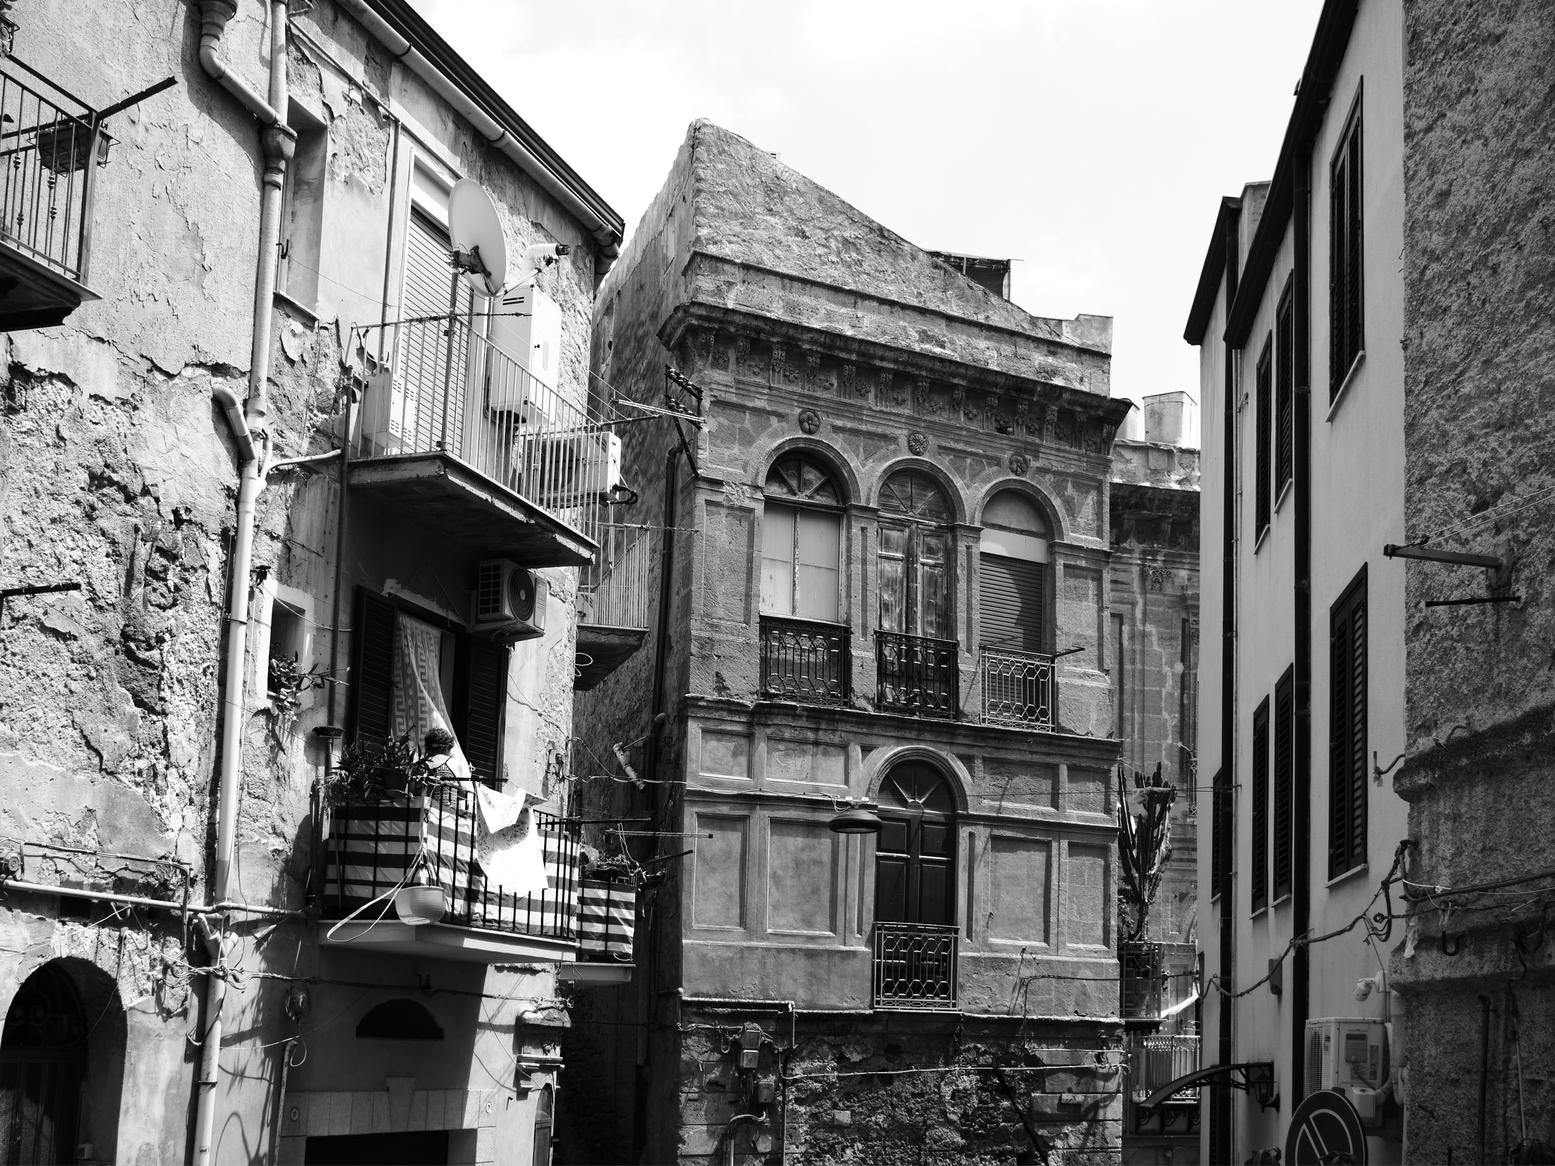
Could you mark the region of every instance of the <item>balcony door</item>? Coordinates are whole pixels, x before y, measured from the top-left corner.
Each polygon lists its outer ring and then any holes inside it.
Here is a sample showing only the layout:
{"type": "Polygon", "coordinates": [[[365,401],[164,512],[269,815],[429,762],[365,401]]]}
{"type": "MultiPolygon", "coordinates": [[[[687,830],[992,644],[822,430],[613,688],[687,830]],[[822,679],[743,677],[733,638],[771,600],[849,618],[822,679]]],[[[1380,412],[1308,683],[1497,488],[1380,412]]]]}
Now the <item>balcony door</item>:
{"type": "Polygon", "coordinates": [[[1014,652],[1039,653],[1053,650],[1048,631],[1048,576],[1049,572],[1048,525],[1033,501],[1014,491],[1003,491],[990,500],[984,512],[979,561],[980,644],[985,647],[1014,652]]]}
{"type": "Polygon", "coordinates": [[[876,922],[950,926],[954,924],[955,823],[953,798],[942,776],[931,766],[917,761],[895,766],[882,782],[878,798],[883,826],[876,843],[876,922]]]}
{"type": "Polygon", "coordinates": [[[926,473],[904,469],[888,478],[881,489],[878,562],[879,582],[879,629],[886,632],[945,640],[954,639],[950,578],[950,537],[951,507],[939,484],[926,473]]]}

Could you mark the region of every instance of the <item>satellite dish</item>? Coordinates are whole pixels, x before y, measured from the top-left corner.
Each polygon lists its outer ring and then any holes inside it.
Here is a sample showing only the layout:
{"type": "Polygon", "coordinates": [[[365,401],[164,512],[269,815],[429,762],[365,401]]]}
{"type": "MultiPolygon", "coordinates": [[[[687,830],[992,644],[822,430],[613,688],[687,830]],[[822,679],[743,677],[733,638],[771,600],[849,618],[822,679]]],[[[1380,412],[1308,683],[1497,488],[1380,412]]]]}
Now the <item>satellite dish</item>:
{"type": "Polygon", "coordinates": [[[477,181],[466,178],[455,183],[449,197],[449,217],[450,233],[455,251],[454,265],[465,274],[466,282],[480,294],[493,298],[502,292],[507,269],[507,249],[505,237],[492,198],[477,181]]]}

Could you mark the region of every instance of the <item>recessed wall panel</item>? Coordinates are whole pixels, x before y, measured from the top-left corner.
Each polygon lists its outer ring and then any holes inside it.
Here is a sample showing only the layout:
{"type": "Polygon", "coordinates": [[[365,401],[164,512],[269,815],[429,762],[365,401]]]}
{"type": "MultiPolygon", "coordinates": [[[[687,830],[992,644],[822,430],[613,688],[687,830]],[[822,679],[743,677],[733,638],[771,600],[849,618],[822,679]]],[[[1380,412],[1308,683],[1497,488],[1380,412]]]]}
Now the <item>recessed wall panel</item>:
{"type": "Polygon", "coordinates": [[[835,934],[837,836],[822,823],[775,820],[770,823],[767,900],[768,930],[817,934],[835,934]]]}
{"type": "Polygon", "coordinates": [[[749,819],[744,817],[698,813],[696,830],[700,836],[695,841],[695,866],[692,921],[695,927],[743,929],[746,925],[746,877],[749,819]]]}
{"type": "Polygon", "coordinates": [[[988,923],[989,937],[995,940],[1042,944],[1050,943],[1051,844],[1048,840],[996,837],[991,838],[989,848],[991,917],[988,923]]]}

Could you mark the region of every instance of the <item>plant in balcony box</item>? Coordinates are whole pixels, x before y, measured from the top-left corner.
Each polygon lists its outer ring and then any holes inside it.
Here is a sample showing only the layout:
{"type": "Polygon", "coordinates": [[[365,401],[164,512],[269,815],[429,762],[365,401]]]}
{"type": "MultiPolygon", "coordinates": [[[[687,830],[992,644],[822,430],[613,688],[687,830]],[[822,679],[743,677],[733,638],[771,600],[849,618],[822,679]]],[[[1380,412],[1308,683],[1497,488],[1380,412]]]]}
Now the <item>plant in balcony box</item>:
{"type": "Polygon", "coordinates": [[[322,792],[327,805],[336,806],[352,801],[394,793],[408,792],[417,766],[417,755],[408,733],[400,737],[382,741],[358,739],[347,746],[333,770],[324,781],[322,792]]]}

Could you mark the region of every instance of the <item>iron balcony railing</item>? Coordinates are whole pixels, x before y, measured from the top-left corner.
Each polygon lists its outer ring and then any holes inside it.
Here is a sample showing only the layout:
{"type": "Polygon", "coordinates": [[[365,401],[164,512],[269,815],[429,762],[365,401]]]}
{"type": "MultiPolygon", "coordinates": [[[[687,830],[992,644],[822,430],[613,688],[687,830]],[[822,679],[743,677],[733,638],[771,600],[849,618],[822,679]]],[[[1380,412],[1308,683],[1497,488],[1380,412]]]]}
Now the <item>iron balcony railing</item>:
{"type": "MultiPolygon", "coordinates": [[[[1129,1084],[1130,1096],[1137,1105],[1157,1089],[1199,1069],[1201,1038],[1195,1034],[1136,1034],[1131,1037],[1129,1048],[1130,1079],[1129,1084]]],[[[1197,1087],[1178,1092],[1170,1098],[1171,1102],[1198,1102],[1197,1087]]]]}
{"type": "Polygon", "coordinates": [[[873,1007],[879,1009],[932,1010],[956,1010],[957,1004],[958,931],[954,926],[914,923],[876,922],[873,967],[873,1007]]]}
{"type": "Polygon", "coordinates": [[[1120,991],[1120,1006],[1122,1017],[1138,1019],[1152,1019],[1160,1017],[1163,1006],[1166,979],[1164,968],[1164,947],[1161,943],[1138,941],[1121,941],[1118,950],[1121,976],[1120,991]]]}
{"type": "Polygon", "coordinates": [[[844,626],[763,615],[760,619],[761,655],[761,691],[765,698],[817,705],[846,705],[851,697],[850,673],[851,667],[850,630],[844,626]]]}
{"type": "Polygon", "coordinates": [[[983,719],[985,723],[1046,732],[1052,732],[1056,726],[1057,689],[1055,664],[1051,654],[1022,652],[984,646],[981,650],[981,672],[983,703],[983,719]]]}
{"type": "Polygon", "coordinates": [[[956,642],[876,630],[877,660],[877,707],[880,711],[941,718],[956,718],[959,708],[959,646],[956,642]]]}
{"type": "Polygon", "coordinates": [[[358,920],[396,919],[392,894],[371,908],[367,906],[409,879],[419,856],[433,884],[443,887],[448,905],[442,923],[462,927],[567,940],[577,939],[580,857],[578,828],[552,816],[535,812],[532,827],[540,833],[548,888],[518,895],[486,880],[476,855],[479,836],[473,790],[467,784],[447,783],[419,795],[376,790],[333,807],[326,847],[326,869],[320,905],[322,918],[341,919],[366,906],[358,920]]]}
{"type": "Polygon", "coordinates": [[[601,627],[645,629],[649,626],[649,575],[651,544],[648,531],[642,527],[604,524],[600,528],[600,551],[593,564],[583,571],[579,588],[577,606],[580,624],[601,627]]]}
{"type": "MultiPolygon", "coordinates": [[[[353,459],[436,453],[451,456],[529,501],[590,540],[599,541],[603,504],[620,478],[620,443],[613,433],[573,400],[533,377],[522,363],[496,345],[465,317],[451,316],[407,320],[385,326],[382,349],[387,363],[366,371],[353,459]]],[[[378,348],[373,328],[362,347],[369,352],[378,348]]]]}
{"type": "Polygon", "coordinates": [[[6,245],[78,283],[86,282],[95,163],[105,162],[107,138],[99,128],[99,116],[14,57],[0,61],[0,159],[5,167],[0,179],[0,245],[6,245]],[[51,98],[40,91],[43,86],[58,94],[51,98]]]}

